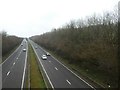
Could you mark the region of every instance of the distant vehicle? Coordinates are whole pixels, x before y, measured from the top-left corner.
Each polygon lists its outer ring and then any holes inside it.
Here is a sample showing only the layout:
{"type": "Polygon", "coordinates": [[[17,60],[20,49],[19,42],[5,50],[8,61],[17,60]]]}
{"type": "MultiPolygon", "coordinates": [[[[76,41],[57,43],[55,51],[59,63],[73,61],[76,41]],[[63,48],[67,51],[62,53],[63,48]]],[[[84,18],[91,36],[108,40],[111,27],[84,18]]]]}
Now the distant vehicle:
{"type": "Polygon", "coordinates": [[[23,46],[23,44],[20,45],[23,46]]]}
{"type": "Polygon", "coordinates": [[[46,55],[42,55],[42,59],[45,60],[47,59],[47,56],[46,55]]]}
{"type": "Polygon", "coordinates": [[[37,49],[37,46],[34,48],[37,49]]]}
{"type": "Polygon", "coordinates": [[[51,55],[47,52],[46,55],[49,56],[51,55]]]}
{"type": "Polygon", "coordinates": [[[26,49],[23,49],[23,52],[26,52],[26,49]]]}

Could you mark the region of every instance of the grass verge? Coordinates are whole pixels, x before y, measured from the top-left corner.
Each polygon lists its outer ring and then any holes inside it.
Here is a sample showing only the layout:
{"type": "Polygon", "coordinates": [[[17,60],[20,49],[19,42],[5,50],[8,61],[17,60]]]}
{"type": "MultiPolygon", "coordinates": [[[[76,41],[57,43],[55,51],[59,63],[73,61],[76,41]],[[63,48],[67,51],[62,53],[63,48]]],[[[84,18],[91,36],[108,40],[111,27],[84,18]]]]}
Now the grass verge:
{"type": "Polygon", "coordinates": [[[28,53],[30,68],[29,67],[30,71],[30,88],[40,88],[45,89],[46,87],[41,73],[39,69],[38,63],[37,62],[37,58],[35,54],[31,45],[30,44],[28,45],[29,49],[28,53]]]}

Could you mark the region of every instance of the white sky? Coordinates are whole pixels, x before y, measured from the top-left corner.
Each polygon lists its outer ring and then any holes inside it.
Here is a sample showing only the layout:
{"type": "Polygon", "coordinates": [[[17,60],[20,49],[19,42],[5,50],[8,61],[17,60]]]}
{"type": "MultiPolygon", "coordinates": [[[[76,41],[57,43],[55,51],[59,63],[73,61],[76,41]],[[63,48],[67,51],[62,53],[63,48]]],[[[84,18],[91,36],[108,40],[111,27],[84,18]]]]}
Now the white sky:
{"type": "Polygon", "coordinates": [[[106,11],[112,11],[117,4],[119,0],[0,0],[0,31],[4,30],[7,31],[8,34],[12,35],[16,35],[22,37],[29,37],[35,35],[39,35],[45,32],[51,31],[52,28],[57,28],[63,25],[71,20],[76,19],[85,18],[83,17],[89,16],[95,13],[100,14],[101,14],[106,11]]]}

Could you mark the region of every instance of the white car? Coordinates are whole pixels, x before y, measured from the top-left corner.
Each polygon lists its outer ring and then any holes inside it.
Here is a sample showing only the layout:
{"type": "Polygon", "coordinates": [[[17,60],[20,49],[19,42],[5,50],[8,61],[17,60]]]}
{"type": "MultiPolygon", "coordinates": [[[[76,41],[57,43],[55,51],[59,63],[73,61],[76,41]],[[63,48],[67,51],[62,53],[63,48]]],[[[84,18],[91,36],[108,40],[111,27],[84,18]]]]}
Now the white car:
{"type": "Polygon", "coordinates": [[[47,56],[46,55],[42,55],[42,59],[45,60],[47,59],[47,56]]]}
{"type": "Polygon", "coordinates": [[[23,49],[23,52],[26,52],[26,49],[23,49]]]}

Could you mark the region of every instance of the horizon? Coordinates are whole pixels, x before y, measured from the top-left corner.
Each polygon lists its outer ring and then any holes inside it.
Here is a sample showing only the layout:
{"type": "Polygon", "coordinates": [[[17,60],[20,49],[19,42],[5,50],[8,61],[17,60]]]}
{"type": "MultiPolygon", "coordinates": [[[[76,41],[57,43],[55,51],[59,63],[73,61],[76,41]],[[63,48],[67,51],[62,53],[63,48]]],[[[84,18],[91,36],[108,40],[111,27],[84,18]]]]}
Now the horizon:
{"type": "Polygon", "coordinates": [[[14,35],[20,37],[27,37],[27,38],[35,35],[39,35],[44,33],[49,32],[54,28],[58,28],[65,24],[70,22],[72,20],[77,20],[82,19],[84,20],[85,18],[90,16],[94,14],[103,16],[104,13],[108,11],[113,12],[117,5],[119,0],[104,0],[98,1],[94,0],[86,1],[88,0],[83,1],[79,0],[62,0],[58,1],[54,0],[47,0],[43,1],[39,0],[24,0],[18,1],[14,0],[8,1],[10,0],[3,0],[5,1],[0,1],[0,13],[1,11],[0,18],[0,31],[5,31],[10,35],[14,35]],[[6,3],[7,2],[9,3],[6,3]]]}

